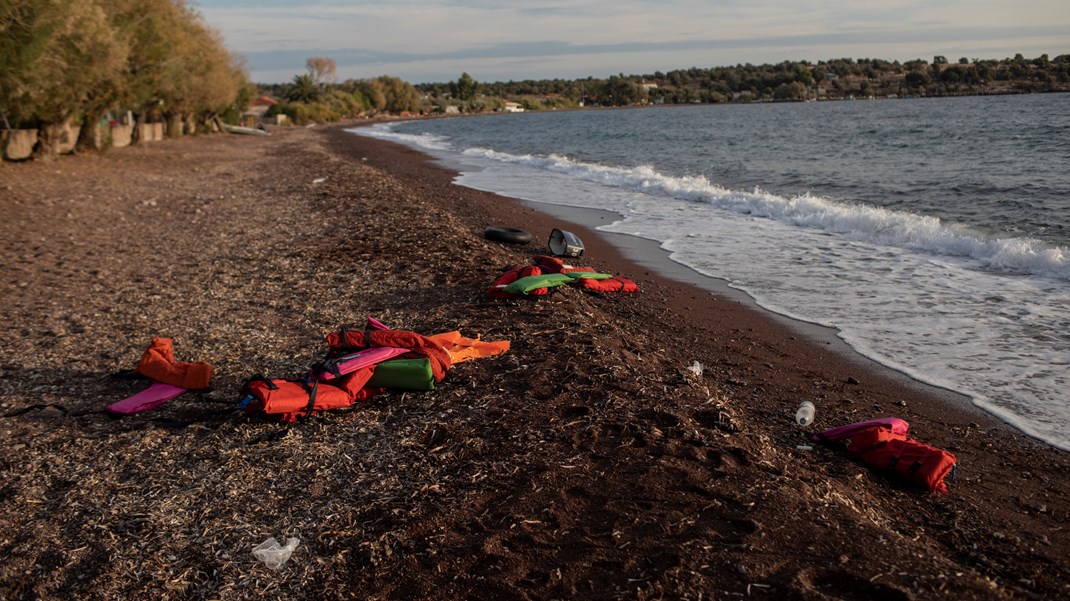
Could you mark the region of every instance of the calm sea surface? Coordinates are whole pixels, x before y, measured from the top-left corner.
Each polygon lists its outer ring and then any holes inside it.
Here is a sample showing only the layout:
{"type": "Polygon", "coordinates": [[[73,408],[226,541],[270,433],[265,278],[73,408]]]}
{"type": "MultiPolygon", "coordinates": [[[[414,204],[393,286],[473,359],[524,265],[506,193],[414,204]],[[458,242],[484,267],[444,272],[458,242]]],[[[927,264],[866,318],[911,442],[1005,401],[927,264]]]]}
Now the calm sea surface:
{"type": "Polygon", "coordinates": [[[353,131],[416,146],[461,171],[460,184],[535,201],[617,211],[622,220],[600,229],[658,240],[676,261],[749,293],[761,306],[784,315],[837,328],[845,342],[867,356],[925,382],[964,393],[982,408],[1063,449],[1070,447],[1070,94],[682,107],[628,110],[525,113],[398,123],[353,131]]]}

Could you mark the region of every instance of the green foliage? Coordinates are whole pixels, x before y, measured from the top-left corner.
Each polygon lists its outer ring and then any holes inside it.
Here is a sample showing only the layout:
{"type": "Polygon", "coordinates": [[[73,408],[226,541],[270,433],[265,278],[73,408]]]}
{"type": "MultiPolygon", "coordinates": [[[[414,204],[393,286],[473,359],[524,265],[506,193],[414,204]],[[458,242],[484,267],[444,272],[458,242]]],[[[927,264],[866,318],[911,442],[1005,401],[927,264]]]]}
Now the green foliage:
{"type": "Polygon", "coordinates": [[[465,71],[453,86],[453,96],[462,101],[466,101],[470,100],[475,96],[478,83],[465,71]]]}
{"type": "Polygon", "coordinates": [[[286,93],[286,98],[291,101],[296,102],[311,103],[319,99],[320,95],[320,89],[312,74],[300,74],[294,76],[292,83],[286,93]]]}
{"type": "Polygon", "coordinates": [[[15,124],[31,127],[59,122],[84,114],[88,122],[95,123],[104,112],[121,108],[139,113],[207,115],[222,111],[235,102],[247,80],[242,64],[225,49],[218,33],[204,25],[199,14],[186,6],[184,0],[1,0],[0,5],[0,110],[15,124]]]}

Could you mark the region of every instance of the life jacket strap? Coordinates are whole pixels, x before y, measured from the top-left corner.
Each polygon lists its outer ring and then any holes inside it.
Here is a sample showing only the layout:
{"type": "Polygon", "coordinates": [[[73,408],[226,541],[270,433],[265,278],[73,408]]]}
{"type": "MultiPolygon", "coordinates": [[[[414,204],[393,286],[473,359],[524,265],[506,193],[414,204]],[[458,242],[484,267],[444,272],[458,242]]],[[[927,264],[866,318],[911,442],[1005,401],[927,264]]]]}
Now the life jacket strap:
{"type": "Polygon", "coordinates": [[[310,417],[312,413],[318,389],[319,381],[315,381],[311,386],[306,378],[298,381],[302,388],[309,394],[309,398],[304,417],[302,418],[306,419],[310,417]]]}

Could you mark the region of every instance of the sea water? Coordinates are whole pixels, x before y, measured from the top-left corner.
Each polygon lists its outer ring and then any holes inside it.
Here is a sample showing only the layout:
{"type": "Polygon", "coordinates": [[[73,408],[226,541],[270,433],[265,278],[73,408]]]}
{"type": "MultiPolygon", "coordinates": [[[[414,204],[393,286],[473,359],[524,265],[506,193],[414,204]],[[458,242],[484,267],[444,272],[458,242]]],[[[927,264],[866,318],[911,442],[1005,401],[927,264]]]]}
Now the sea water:
{"type": "Polygon", "coordinates": [[[461,172],[458,183],[532,201],[616,211],[622,218],[598,229],[657,240],[673,260],[748,293],[762,307],[787,316],[836,328],[840,337],[860,353],[923,382],[961,392],[987,411],[1058,447],[1070,450],[1070,191],[1070,94],[700,106],[512,114],[397,123],[352,131],[419,147],[461,172]]]}

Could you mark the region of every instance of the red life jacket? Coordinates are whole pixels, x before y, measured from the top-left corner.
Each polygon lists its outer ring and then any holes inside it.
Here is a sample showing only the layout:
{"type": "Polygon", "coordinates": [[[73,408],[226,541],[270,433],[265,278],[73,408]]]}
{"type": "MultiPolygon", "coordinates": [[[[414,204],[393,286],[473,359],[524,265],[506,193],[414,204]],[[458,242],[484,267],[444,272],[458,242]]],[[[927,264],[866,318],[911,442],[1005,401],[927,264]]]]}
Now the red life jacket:
{"type": "Polygon", "coordinates": [[[610,292],[615,293],[637,293],[639,289],[636,283],[629,279],[615,275],[607,279],[598,279],[580,278],[570,283],[570,286],[596,292],[606,293],[610,292]]]}
{"type": "Polygon", "coordinates": [[[945,477],[952,473],[956,465],[956,460],[953,454],[907,438],[905,434],[897,433],[883,427],[872,427],[855,433],[848,448],[848,455],[880,470],[889,471],[909,481],[924,486],[931,492],[947,493],[948,489],[944,481],[945,477]]]}
{"type": "Polygon", "coordinates": [[[593,267],[585,266],[576,267],[565,263],[562,259],[555,257],[540,255],[534,257],[534,262],[546,273],[563,273],[561,274],[576,272],[597,272],[593,267]]]}
{"type": "Polygon", "coordinates": [[[508,285],[524,277],[542,275],[543,272],[539,266],[519,266],[508,270],[499,276],[485,292],[485,296],[489,298],[521,298],[535,296],[535,297],[547,295],[549,292],[549,288],[539,288],[529,291],[526,295],[507,293],[503,289],[508,285]]]}

